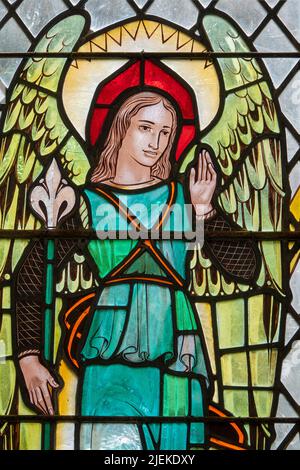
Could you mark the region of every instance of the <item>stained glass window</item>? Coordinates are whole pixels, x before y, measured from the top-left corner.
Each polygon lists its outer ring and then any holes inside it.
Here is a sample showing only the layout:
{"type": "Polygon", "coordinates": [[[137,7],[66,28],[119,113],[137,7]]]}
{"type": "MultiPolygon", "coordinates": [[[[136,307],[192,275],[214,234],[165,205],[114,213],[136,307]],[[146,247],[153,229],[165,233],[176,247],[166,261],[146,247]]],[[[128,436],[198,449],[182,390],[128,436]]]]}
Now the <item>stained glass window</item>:
{"type": "Polygon", "coordinates": [[[238,0],[0,0],[0,383],[0,450],[88,449],[103,450],[242,450],[247,449],[300,450],[299,427],[300,346],[299,333],[300,232],[299,69],[299,4],[296,0],[243,2],[238,0]]]}

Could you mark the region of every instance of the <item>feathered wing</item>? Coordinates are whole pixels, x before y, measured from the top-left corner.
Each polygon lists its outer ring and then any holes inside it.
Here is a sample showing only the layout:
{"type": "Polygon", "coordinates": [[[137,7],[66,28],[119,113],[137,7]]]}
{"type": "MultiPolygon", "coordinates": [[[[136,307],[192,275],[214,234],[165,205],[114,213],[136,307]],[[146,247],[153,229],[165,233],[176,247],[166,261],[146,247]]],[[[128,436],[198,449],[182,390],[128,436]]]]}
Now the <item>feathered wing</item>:
{"type": "MultiPolygon", "coordinates": [[[[44,167],[55,157],[61,168],[63,175],[74,185],[83,185],[90,166],[82,145],[65,124],[60,107],[60,87],[65,68],[68,64],[66,58],[33,58],[26,61],[18,70],[18,77],[12,88],[2,127],[0,147],[0,229],[28,230],[40,228],[40,223],[31,212],[28,203],[28,193],[32,184],[42,172],[44,167]]],[[[78,41],[84,29],[86,20],[84,16],[76,14],[64,18],[41,35],[34,50],[38,52],[71,52],[78,41]]],[[[0,254],[0,298],[2,309],[10,309],[12,305],[10,280],[25,248],[30,240],[15,239],[17,240],[2,239],[0,254]]],[[[12,360],[1,361],[1,378],[10,386],[1,391],[0,414],[9,414],[14,394],[14,367],[12,360]]],[[[5,356],[10,356],[12,352],[12,338],[10,314],[2,315],[1,338],[4,343],[5,356]]]]}
{"type": "MultiPolygon", "coordinates": [[[[215,297],[215,301],[197,304],[214,370],[218,377],[215,398],[236,415],[248,415],[254,413],[260,416],[271,414],[274,401],[273,392],[260,390],[255,387],[273,387],[277,361],[279,333],[281,327],[282,305],[279,299],[284,297],[282,284],[281,251],[280,241],[260,241],[259,246],[262,262],[256,286],[225,280],[223,275],[200,250],[195,250],[191,265],[191,290],[193,295],[215,297]],[[248,386],[253,387],[253,392],[245,390],[248,386]],[[227,355],[221,350],[229,348],[227,355]],[[222,354],[221,359],[216,358],[222,354]]],[[[218,199],[219,206],[238,226],[249,231],[280,231],[282,227],[282,216],[284,193],[282,174],[282,144],[276,108],[268,82],[269,78],[255,59],[219,58],[218,63],[224,86],[224,103],[217,122],[201,140],[212,148],[216,156],[221,174],[221,187],[218,199]]],[[[213,50],[219,52],[249,52],[246,41],[228,21],[215,15],[206,15],[203,21],[203,27],[213,50]]],[[[181,170],[183,173],[194,156],[191,152],[183,163],[181,170]]]]}

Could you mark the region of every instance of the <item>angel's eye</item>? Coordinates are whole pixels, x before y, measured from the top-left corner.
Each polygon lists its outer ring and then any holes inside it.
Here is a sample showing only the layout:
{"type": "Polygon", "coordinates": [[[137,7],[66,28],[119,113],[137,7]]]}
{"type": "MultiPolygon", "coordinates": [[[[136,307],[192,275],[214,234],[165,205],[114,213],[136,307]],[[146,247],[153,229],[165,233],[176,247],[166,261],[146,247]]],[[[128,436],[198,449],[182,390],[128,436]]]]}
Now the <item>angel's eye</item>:
{"type": "Polygon", "coordinates": [[[140,130],[141,130],[145,132],[149,132],[151,131],[151,127],[149,127],[151,126],[141,125],[139,126],[140,130]]]}
{"type": "Polygon", "coordinates": [[[162,134],[165,136],[167,136],[171,133],[170,132],[165,130],[163,132],[162,130],[162,134]]]}

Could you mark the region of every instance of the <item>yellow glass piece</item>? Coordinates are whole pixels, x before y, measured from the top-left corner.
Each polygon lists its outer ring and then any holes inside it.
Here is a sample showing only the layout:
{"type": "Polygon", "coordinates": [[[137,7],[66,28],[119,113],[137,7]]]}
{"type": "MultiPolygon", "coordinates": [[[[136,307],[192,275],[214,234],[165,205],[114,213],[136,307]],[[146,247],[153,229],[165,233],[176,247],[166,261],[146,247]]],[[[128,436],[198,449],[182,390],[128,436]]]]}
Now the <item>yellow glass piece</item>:
{"type": "Polygon", "coordinates": [[[290,269],[291,275],[295,270],[300,257],[300,249],[295,255],[292,260],[290,264],[290,269]]]}
{"type": "Polygon", "coordinates": [[[249,385],[248,384],[247,362],[246,353],[242,352],[243,353],[226,354],[221,357],[221,365],[223,381],[223,385],[245,386],[249,385]]]}
{"type": "Polygon", "coordinates": [[[251,380],[253,386],[273,386],[275,375],[277,359],[278,351],[275,349],[263,349],[265,350],[250,351],[250,358],[251,380]]]}
{"type": "Polygon", "coordinates": [[[248,399],[248,392],[244,390],[224,390],[224,403],[225,409],[232,413],[235,416],[249,416],[248,399]]]}
{"type": "Polygon", "coordinates": [[[11,290],[10,286],[7,286],[2,288],[2,308],[7,309],[11,308],[11,290]]]}
{"type": "MultiPolygon", "coordinates": [[[[266,308],[264,304],[264,295],[260,295],[249,298],[248,305],[248,317],[249,339],[249,345],[266,344],[268,341],[267,334],[266,334],[264,322],[264,313],[266,308]]],[[[278,341],[279,330],[280,320],[280,310],[277,322],[278,322],[277,329],[272,339],[273,342],[278,341]]],[[[271,298],[268,314],[269,319],[270,323],[275,319],[271,318],[273,310],[273,303],[275,299],[271,298]]],[[[271,335],[271,331],[267,333],[271,335]]]]}
{"type": "MultiPolygon", "coordinates": [[[[11,406],[13,399],[15,388],[16,376],[14,364],[12,360],[6,360],[8,361],[1,360],[0,363],[1,392],[0,395],[0,414],[5,415],[10,413],[11,406]]],[[[0,422],[0,434],[6,426],[6,423],[0,422]]]]}
{"type": "Polygon", "coordinates": [[[60,298],[56,298],[55,307],[55,311],[54,332],[54,362],[55,362],[57,358],[57,354],[59,353],[58,347],[59,348],[61,336],[61,328],[59,318],[62,306],[62,299],[60,298]]]}
{"type": "MultiPolygon", "coordinates": [[[[58,413],[61,415],[76,415],[76,401],[78,378],[74,371],[69,366],[65,361],[61,361],[59,373],[64,382],[64,386],[58,397],[58,413]]],[[[57,424],[56,431],[55,448],[58,450],[70,450],[74,449],[74,438],[75,424],[65,422],[57,424]]]]}
{"type": "Polygon", "coordinates": [[[217,302],[216,307],[217,323],[218,329],[219,345],[220,349],[225,348],[243,346],[244,344],[244,303],[243,299],[235,299],[217,302]]]}
{"type": "Polygon", "coordinates": [[[258,416],[262,417],[266,416],[270,416],[271,412],[272,405],[273,399],[273,392],[271,391],[264,391],[259,390],[259,391],[253,391],[254,399],[258,416]]]}
{"type": "Polygon", "coordinates": [[[215,348],[213,330],[212,324],[211,309],[211,305],[207,303],[197,303],[196,306],[205,340],[206,345],[209,357],[209,361],[211,366],[212,371],[215,375],[216,372],[215,353],[215,348]]]}
{"type": "MultiPolygon", "coordinates": [[[[12,355],[12,337],[11,318],[11,314],[2,314],[1,318],[0,337],[0,359],[12,355]]],[[[2,377],[1,375],[0,382],[2,385],[2,377]]]]}
{"type": "MultiPolygon", "coordinates": [[[[38,423],[21,422],[20,427],[20,439],[19,450],[41,450],[42,425],[38,423]]],[[[18,414],[31,415],[36,415],[31,409],[27,407],[23,401],[21,394],[19,393],[18,403],[19,405],[18,410],[18,414]]]]}
{"type": "Polygon", "coordinates": [[[294,195],[290,204],[290,210],[293,215],[298,222],[300,221],[300,185],[299,187],[294,195]]]}
{"type": "Polygon", "coordinates": [[[264,327],[263,316],[264,311],[263,308],[263,295],[258,296],[250,297],[248,301],[248,317],[249,339],[249,345],[260,344],[265,344],[267,341],[267,339],[264,327]]]}

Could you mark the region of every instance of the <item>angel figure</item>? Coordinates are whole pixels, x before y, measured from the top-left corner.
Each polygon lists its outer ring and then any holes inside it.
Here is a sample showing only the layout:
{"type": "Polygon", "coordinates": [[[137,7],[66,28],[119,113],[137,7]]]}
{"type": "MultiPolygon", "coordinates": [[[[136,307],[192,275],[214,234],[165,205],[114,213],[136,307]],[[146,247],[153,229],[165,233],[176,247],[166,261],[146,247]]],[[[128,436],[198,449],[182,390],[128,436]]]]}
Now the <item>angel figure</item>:
{"type": "MultiPolygon", "coordinates": [[[[15,155],[20,163],[21,148],[26,158],[25,167],[7,168],[8,178],[18,183],[31,205],[30,213],[37,228],[42,224],[51,229],[59,226],[69,236],[55,240],[31,240],[20,259],[16,272],[16,284],[14,345],[18,377],[24,402],[36,412],[51,415],[61,413],[59,401],[67,385],[65,377],[60,378],[59,364],[62,359],[71,365],[77,377],[75,407],[79,416],[96,418],[77,427],[75,440],[81,449],[107,449],[188,450],[214,444],[238,449],[245,445],[245,431],[233,423],[228,427],[237,434],[236,446],[230,437],[212,437],[215,431],[196,418],[206,417],[213,409],[220,417],[226,413],[223,401],[217,408],[210,406],[215,395],[216,380],[203,321],[205,307],[200,304],[218,294],[208,291],[221,284],[222,295],[230,293],[232,284],[238,292],[254,288],[262,276],[262,261],[257,245],[250,239],[211,239],[189,252],[190,242],[185,238],[183,227],[192,230],[196,221],[203,221],[205,231],[229,231],[241,222],[241,217],[231,220],[224,206],[226,190],[233,195],[229,179],[226,187],[226,170],[233,162],[226,152],[220,156],[213,140],[218,138],[213,129],[201,146],[197,145],[199,119],[195,98],[188,85],[161,63],[143,59],[131,62],[98,86],[91,107],[89,127],[99,129],[92,154],[87,159],[83,143],[72,134],[55,98],[60,89],[59,81],[65,61],[48,57],[39,62],[31,61],[21,69],[21,81],[15,85],[3,130],[13,129],[13,138],[18,140],[19,116],[13,117],[14,101],[20,99],[28,109],[22,115],[25,120],[15,155]],[[69,235],[81,227],[93,235],[79,239],[69,235]],[[114,231],[115,237],[104,236],[108,224],[114,231]],[[47,75],[38,80],[46,70],[53,71],[52,83],[47,75]],[[208,287],[202,296],[196,291],[206,283],[208,287]],[[44,169],[39,162],[44,154],[48,159],[44,169]],[[126,422],[126,417],[137,418],[137,423],[126,422]],[[181,167],[177,162],[183,152],[185,156],[181,167]],[[143,80],[135,83],[138,69],[143,80]],[[29,125],[30,113],[37,115],[29,125]],[[180,217],[176,216],[174,208],[179,208],[180,217]],[[56,336],[58,325],[62,336],[56,336]],[[46,127],[41,128],[41,115],[46,127]],[[192,208],[191,217],[188,211],[189,203],[192,208]]],[[[40,48],[48,50],[54,37],[72,51],[82,30],[84,17],[76,15],[62,20],[40,38],[40,48]]],[[[241,176],[237,173],[235,187],[243,204],[241,176]]],[[[259,158],[253,149],[251,159],[259,158]]],[[[236,171],[245,171],[241,165],[236,171]]],[[[220,338],[223,333],[218,325],[220,338]]]]}

